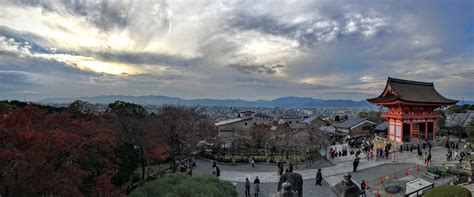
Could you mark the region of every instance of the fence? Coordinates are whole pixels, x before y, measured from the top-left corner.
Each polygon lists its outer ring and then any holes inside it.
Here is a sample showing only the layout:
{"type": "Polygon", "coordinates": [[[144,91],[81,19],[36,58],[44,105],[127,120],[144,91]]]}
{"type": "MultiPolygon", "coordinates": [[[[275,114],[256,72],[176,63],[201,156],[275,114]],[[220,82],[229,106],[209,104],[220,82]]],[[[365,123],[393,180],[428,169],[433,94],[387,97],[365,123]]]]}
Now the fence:
{"type": "Polygon", "coordinates": [[[151,181],[155,180],[160,177],[167,173],[173,172],[177,172],[176,166],[182,166],[188,162],[190,167],[185,170],[186,171],[180,171],[187,174],[192,175],[192,162],[194,161],[195,155],[191,155],[182,159],[174,166],[173,166],[163,169],[156,173],[148,176],[146,178],[135,183],[130,184],[127,188],[126,193],[127,195],[137,188],[142,186],[151,181]]]}

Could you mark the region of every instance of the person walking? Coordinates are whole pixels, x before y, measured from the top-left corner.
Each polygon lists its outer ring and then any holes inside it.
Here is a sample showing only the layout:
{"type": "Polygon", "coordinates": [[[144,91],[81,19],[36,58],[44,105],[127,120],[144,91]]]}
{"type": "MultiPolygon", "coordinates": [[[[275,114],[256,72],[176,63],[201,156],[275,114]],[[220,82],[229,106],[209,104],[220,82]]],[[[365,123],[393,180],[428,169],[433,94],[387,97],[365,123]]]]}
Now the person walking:
{"type": "Polygon", "coordinates": [[[245,197],[250,197],[250,182],[248,178],[246,176],[245,187],[245,197]]]}
{"type": "Polygon", "coordinates": [[[459,163],[462,163],[464,159],[465,155],[465,154],[462,150],[461,153],[459,155],[459,163]]]}
{"type": "Polygon", "coordinates": [[[256,167],[254,165],[255,161],[255,157],[252,156],[250,161],[252,166],[252,168],[256,167]]]}
{"type": "Polygon", "coordinates": [[[431,152],[428,152],[427,157],[427,167],[430,167],[432,155],[431,156],[431,152]]]}
{"type": "Polygon", "coordinates": [[[322,184],[322,176],[321,169],[318,169],[318,171],[316,175],[316,181],[315,185],[317,185],[321,186],[322,184]]]}
{"type": "Polygon", "coordinates": [[[260,188],[259,186],[260,182],[260,179],[259,181],[258,176],[256,176],[256,179],[254,181],[254,193],[255,197],[258,197],[259,192],[260,188]]]}
{"type": "Polygon", "coordinates": [[[289,172],[293,172],[293,165],[290,161],[289,166],[289,172]]]}
{"type": "Polygon", "coordinates": [[[216,177],[220,177],[220,170],[219,166],[216,166],[216,177]]]}
{"type": "Polygon", "coordinates": [[[257,175],[256,178],[254,180],[254,184],[260,184],[260,181],[257,175]]]}
{"type": "Polygon", "coordinates": [[[254,196],[257,197],[259,196],[259,193],[260,189],[259,184],[255,184],[254,189],[254,196]]]}
{"type": "Polygon", "coordinates": [[[364,180],[362,180],[360,188],[361,190],[361,196],[366,197],[366,193],[365,192],[366,188],[366,184],[364,180]]]}
{"type": "Polygon", "coordinates": [[[283,173],[283,164],[280,164],[279,169],[279,175],[280,177],[283,173]]]}
{"type": "Polygon", "coordinates": [[[359,163],[359,159],[360,158],[356,157],[353,162],[353,171],[354,173],[358,170],[357,169],[359,163]]]}

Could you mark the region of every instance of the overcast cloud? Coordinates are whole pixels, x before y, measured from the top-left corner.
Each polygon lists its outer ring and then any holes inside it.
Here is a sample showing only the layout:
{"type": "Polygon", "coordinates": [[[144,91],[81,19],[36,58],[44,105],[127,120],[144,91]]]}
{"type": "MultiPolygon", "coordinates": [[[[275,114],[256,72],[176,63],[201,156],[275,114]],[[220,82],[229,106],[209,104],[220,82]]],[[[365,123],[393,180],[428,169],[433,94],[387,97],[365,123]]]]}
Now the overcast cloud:
{"type": "Polygon", "coordinates": [[[2,2],[0,9],[0,99],[21,99],[34,100],[50,97],[72,97],[116,94],[127,95],[164,95],[188,98],[216,98],[269,99],[285,96],[306,96],[325,99],[341,98],[359,100],[378,95],[382,90],[388,76],[413,80],[433,81],[440,92],[447,97],[454,99],[474,100],[474,1],[381,1],[352,1],[256,1],[244,0],[228,1],[181,0],[165,1],[26,1],[2,2]]]}

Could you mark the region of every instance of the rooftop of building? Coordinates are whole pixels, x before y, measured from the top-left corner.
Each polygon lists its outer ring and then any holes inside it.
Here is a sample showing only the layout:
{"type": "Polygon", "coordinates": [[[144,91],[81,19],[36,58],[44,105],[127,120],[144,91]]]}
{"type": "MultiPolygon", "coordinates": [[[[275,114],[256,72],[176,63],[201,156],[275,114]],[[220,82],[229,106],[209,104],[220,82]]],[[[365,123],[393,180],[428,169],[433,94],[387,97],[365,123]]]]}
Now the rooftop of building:
{"type": "Polygon", "coordinates": [[[225,125],[239,122],[243,121],[252,120],[252,118],[250,117],[246,117],[248,118],[236,118],[222,121],[215,123],[215,126],[221,126],[225,125]]]}
{"type": "Polygon", "coordinates": [[[376,104],[384,103],[388,103],[398,101],[433,104],[448,105],[454,104],[459,101],[455,100],[449,99],[441,95],[435,88],[433,82],[424,82],[407,80],[403,79],[399,79],[388,77],[387,83],[385,88],[381,95],[375,98],[367,99],[368,102],[376,104]]]}
{"type": "Polygon", "coordinates": [[[355,119],[350,119],[343,122],[340,122],[332,124],[331,126],[339,128],[349,129],[365,121],[367,121],[374,124],[376,124],[371,121],[367,120],[367,118],[353,118],[355,119]]]}

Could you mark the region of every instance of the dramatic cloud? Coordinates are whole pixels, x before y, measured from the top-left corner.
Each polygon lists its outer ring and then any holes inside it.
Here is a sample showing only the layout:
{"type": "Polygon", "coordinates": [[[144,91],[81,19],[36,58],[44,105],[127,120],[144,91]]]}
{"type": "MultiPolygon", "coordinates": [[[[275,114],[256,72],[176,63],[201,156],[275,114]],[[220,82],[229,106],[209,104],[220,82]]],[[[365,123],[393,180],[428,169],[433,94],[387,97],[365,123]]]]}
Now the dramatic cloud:
{"type": "Polygon", "coordinates": [[[210,97],[219,98],[265,99],[291,95],[324,98],[364,99],[378,94],[382,89],[388,76],[425,81],[433,81],[441,93],[450,98],[474,100],[472,88],[474,81],[474,3],[470,1],[447,2],[443,1],[386,1],[382,2],[364,1],[252,1],[248,0],[222,1],[117,1],[25,1],[3,1],[0,11],[0,99],[39,99],[47,97],[65,97],[113,94],[146,95],[154,94],[196,98],[210,97]]]}

